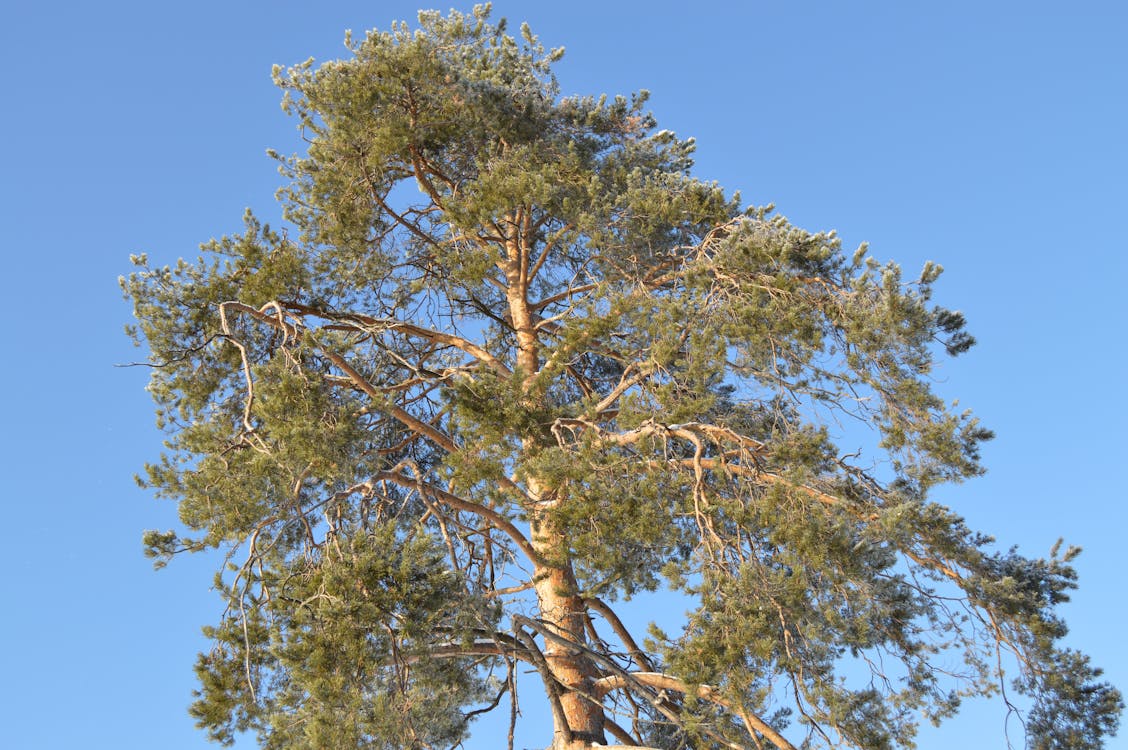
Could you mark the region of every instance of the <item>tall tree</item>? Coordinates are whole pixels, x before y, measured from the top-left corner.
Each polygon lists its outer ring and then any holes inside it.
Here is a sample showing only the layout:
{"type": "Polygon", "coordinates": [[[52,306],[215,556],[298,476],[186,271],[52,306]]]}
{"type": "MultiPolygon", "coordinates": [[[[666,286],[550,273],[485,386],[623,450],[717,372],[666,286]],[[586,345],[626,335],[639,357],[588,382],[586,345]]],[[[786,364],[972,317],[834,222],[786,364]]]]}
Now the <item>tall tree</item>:
{"type": "Polygon", "coordinates": [[[561,98],[550,68],[562,51],[545,51],[525,26],[516,40],[482,6],[469,15],[421,13],[418,31],[403,25],[350,42],[353,58],[274,72],[309,146],[306,154],[282,158],[286,231],[274,230],[247,214],[245,233],[208,243],[199,261],[152,269],[143,257],[123,285],[140,323],[133,334],[151,349],[153,395],[168,447],[142,483],[178,504],[185,532],[148,532],[146,546],[160,565],[179,552],[219,548],[228,560],[215,581],[227,604],[196,667],[201,684],[191,713],[219,741],[253,729],[265,748],[448,747],[464,739],[476,714],[514,701],[516,666],[538,672],[553,719],[552,748],[572,750],[610,741],[667,748],[910,747],[918,719],[941,720],[956,712],[963,696],[1016,691],[1032,748],[1092,748],[1116,728],[1122,699],[1083,655],[1057,645],[1067,628],[1053,610],[1075,584],[1069,548],[1040,561],[1004,551],[927,496],[933,487],[980,474],[978,445],[990,435],[967,413],[952,412],[929,386],[935,359],[970,347],[962,316],[931,303],[935,264],[907,282],[897,266],[843,251],[833,234],[812,234],[690,175],[693,142],[656,128],[645,98],[561,98]],[[680,632],[632,633],[618,611],[634,594],[672,587],[692,607],[680,632]],[[828,426],[846,422],[873,430],[876,455],[847,455],[834,444],[828,426]]]}

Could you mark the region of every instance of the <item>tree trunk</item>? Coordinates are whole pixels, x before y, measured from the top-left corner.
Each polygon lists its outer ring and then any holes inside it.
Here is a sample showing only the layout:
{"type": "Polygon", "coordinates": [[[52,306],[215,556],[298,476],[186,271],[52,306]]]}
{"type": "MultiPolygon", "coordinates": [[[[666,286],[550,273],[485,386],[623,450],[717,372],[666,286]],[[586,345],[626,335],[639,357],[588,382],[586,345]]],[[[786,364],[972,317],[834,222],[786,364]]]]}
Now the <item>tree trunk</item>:
{"type": "MultiPolygon", "coordinates": [[[[531,513],[531,542],[540,559],[534,570],[534,588],[537,596],[541,623],[551,632],[566,640],[582,645],[586,644],[585,625],[586,609],[583,603],[569,558],[567,538],[551,520],[543,506],[531,513]]],[[[554,684],[546,684],[546,689],[558,694],[561,712],[554,711],[553,750],[580,750],[605,741],[603,708],[591,698],[598,673],[586,654],[556,641],[545,639],[543,653],[554,684]]],[[[534,319],[527,296],[530,277],[528,235],[522,237],[519,228],[528,221],[528,214],[519,211],[506,218],[511,231],[506,242],[508,262],[502,265],[508,282],[506,296],[517,345],[516,360],[518,370],[527,385],[539,368],[539,344],[534,319]]],[[[544,487],[533,477],[527,481],[527,494],[538,504],[552,505],[544,487]]],[[[535,397],[525,391],[529,408],[535,407],[535,397]]]]}
{"type": "MultiPolygon", "coordinates": [[[[566,726],[554,726],[552,750],[578,750],[589,747],[594,742],[605,743],[603,709],[589,697],[594,695],[594,682],[598,676],[594,666],[583,652],[546,638],[544,648],[545,661],[559,686],[559,698],[566,726]]],[[[547,562],[534,570],[534,584],[542,621],[554,634],[583,646],[586,642],[584,620],[586,613],[571,566],[567,559],[566,539],[553,525],[551,521],[542,516],[532,523],[532,544],[547,562]]]]}

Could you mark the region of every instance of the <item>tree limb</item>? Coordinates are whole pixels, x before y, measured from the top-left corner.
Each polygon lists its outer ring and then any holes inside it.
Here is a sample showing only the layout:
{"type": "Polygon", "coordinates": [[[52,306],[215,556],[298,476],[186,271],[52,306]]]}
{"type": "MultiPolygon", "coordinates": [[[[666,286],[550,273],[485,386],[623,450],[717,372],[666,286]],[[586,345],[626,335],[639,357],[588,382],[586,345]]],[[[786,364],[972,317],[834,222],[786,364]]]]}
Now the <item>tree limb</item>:
{"type": "Polygon", "coordinates": [[[509,536],[531,562],[538,565],[544,564],[543,560],[529,541],[515,525],[499,513],[483,505],[465,499],[422,481],[420,477],[408,478],[398,470],[406,465],[403,461],[391,470],[379,472],[373,477],[373,481],[385,480],[406,488],[419,490],[449,506],[479,516],[495,528],[509,536]]]}
{"type": "Polygon", "coordinates": [[[636,683],[660,690],[673,690],[687,695],[692,694],[699,698],[715,704],[739,716],[744,722],[750,733],[754,730],[765,736],[780,750],[797,750],[794,746],[759,717],[741,706],[723,697],[717,689],[707,685],[691,686],[678,678],[663,673],[653,672],[633,672],[625,674],[615,674],[606,676],[598,681],[597,688],[602,694],[617,689],[629,689],[636,683]]]}
{"type": "Polygon", "coordinates": [[[503,363],[486,350],[471,341],[457,335],[431,329],[412,323],[392,318],[378,318],[357,313],[347,313],[341,314],[295,303],[286,303],[287,309],[304,314],[317,316],[331,321],[350,323],[359,330],[370,332],[374,330],[385,331],[392,331],[422,338],[432,342],[448,345],[459,349],[485,364],[503,377],[508,377],[513,374],[503,363]]]}

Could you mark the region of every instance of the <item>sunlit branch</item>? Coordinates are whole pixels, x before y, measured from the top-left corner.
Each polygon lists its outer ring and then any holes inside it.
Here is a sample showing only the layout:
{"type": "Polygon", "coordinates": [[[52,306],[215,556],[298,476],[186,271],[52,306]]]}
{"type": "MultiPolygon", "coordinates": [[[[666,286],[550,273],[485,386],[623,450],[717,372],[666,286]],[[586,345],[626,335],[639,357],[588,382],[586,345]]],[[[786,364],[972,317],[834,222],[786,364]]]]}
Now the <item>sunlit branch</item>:
{"type": "Polygon", "coordinates": [[[258,317],[267,317],[254,308],[236,303],[221,303],[219,308],[221,328],[227,340],[240,351],[241,364],[247,390],[247,395],[245,399],[242,419],[244,427],[248,433],[254,433],[254,428],[251,421],[251,412],[254,399],[254,386],[249,359],[244,345],[233,337],[226,313],[229,306],[237,310],[243,308],[258,317]]]}
{"type": "Polygon", "coordinates": [[[740,434],[728,428],[706,423],[696,422],[673,424],[664,424],[652,419],[645,422],[637,428],[623,432],[612,432],[605,430],[598,424],[590,420],[578,418],[557,418],[553,424],[552,429],[560,441],[563,428],[575,431],[589,430],[596,434],[598,442],[622,447],[633,445],[651,436],[674,437],[695,441],[705,437],[719,444],[723,442],[736,445],[754,455],[762,455],[766,453],[766,445],[760,441],[740,434]]]}

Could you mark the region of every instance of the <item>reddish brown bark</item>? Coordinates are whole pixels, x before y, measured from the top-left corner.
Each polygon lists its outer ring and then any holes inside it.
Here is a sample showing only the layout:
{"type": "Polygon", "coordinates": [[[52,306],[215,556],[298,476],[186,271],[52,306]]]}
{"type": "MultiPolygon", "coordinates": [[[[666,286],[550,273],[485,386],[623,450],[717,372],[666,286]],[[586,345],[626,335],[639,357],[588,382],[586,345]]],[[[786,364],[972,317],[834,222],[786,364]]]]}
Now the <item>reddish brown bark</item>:
{"type": "MultiPolygon", "coordinates": [[[[583,750],[596,742],[605,743],[603,708],[593,698],[598,671],[581,649],[586,644],[585,625],[586,610],[567,554],[568,546],[566,537],[549,518],[550,507],[560,500],[546,496],[545,490],[534,478],[528,481],[526,491],[532,502],[540,506],[531,513],[531,543],[538,557],[534,572],[534,588],[539,606],[539,618],[544,628],[581,648],[571,649],[559,641],[545,639],[544,658],[554,684],[545,687],[557,693],[562,715],[555,718],[553,750],[583,750]]],[[[502,265],[507,281],[506,297],[517,344],[516,369],[528,382],[537,372],[539,365],[539,346],[534,317],[528,301],[528,284],[531,273],[528,244],[520,229],[524,218],[519,210],[507,220],[509,231],[506,243],[507,262],[502,265]]]]}
{"type": "MultiPolygon", "coordinates": [[[[568,727],[554,727],[553,750],[577,750],[588,747],[594,742],[605,743],[603,708],[593,699],[595,682],[600,676],[595,667],[579,648],[571,649],[558,641],[545,639],[544,657],[559,688],[559,700],[568,727]]],[[[533,574],[542,622],[551,632],[582,647],[586,645],[584,601],[580,595],[572,569],[562,553],[567,549],[565,537],[554,529],[551,522],[543,518],[533,525],[532,543],[548,564],[538,566],[533,574]]]]}

